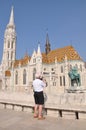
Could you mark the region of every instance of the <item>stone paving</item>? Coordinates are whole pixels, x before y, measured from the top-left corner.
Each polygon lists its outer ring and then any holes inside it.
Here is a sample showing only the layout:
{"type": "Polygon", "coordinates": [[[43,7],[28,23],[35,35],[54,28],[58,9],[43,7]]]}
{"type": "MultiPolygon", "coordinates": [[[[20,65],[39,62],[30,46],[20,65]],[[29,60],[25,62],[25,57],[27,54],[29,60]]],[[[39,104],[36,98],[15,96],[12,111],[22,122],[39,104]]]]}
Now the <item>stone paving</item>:
{"type": "Polygon", "coordinates": [[[0,130],[86,130],[86,120],[80,120],[64,119],[59,119],[54,117],[50,117],[46,115],[46,119],[45,120],[41,120],[35,119],[33,117],[33,113],[29,113],[20,111],[17,111],[5,109],[0,109],[0,130]]]}

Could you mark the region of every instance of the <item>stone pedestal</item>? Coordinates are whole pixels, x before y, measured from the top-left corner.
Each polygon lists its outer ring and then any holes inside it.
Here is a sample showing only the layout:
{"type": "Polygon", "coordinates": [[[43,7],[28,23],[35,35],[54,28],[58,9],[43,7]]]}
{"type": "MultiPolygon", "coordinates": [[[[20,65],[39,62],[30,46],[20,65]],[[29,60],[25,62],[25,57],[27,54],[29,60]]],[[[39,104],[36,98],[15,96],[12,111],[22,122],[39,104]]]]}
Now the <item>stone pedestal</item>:
{"type": "Polygon", "coordinates": [[[65,90],[69,93],[78,93],[76,92],[82,93],[86,92],[86,88],[83,86],[71,86],[67,89],[65,90]]]}

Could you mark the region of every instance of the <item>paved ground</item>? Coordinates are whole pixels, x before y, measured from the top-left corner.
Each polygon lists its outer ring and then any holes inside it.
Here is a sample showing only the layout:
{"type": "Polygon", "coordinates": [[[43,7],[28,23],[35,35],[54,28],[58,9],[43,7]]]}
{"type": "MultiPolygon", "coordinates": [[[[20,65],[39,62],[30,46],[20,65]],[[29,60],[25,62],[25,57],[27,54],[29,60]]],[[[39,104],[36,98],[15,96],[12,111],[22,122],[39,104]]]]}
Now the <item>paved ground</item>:
{"type": "Polygon", "coordinates": [[[0,109],[0,130],[86,130],[86,120],[73,120],[59,119],[52,117],[47,117],[47,115],[45,120],[41,120],[35,119],[33,117],[33,113],[20,112],[19,110],[19,112],[17,111],[5,109],[0,109]]]}

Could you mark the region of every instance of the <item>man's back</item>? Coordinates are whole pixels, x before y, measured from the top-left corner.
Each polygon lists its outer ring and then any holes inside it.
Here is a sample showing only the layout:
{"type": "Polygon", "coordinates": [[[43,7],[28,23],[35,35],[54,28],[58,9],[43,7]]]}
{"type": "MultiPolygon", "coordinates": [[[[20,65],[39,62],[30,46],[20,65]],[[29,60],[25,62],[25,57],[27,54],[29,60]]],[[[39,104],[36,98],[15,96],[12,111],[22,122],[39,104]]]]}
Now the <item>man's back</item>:
{"type": "Polygon", "coordinates": [[[35,79],[33,82],[33,87],[34,91],[38,92],[43,91],[43,86],[44,88],[45,84],[42,80],[39,79],[35,79]]]}

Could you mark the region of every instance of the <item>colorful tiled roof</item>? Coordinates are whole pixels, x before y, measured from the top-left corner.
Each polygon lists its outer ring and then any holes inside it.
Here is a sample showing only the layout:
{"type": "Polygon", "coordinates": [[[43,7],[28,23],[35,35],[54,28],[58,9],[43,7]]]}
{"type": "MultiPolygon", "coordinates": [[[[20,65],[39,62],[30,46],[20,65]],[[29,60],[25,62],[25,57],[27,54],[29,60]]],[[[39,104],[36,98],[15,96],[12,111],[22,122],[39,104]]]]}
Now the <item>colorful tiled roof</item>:
{"type": "Polygon", "coordinates": [[[29,63],[27,62],[30,61],[30,56],[26,55],[23,59],[17,60],[15,60],[14,65],[14,67],[18,67],[19,65],[23,66],[29,63]]]}
{"type": "Polygon", "coordinates": [[[45,63],[43,62],[48,63],[48,58],[46,54],[44,53],[42,53],[42,62],[45,63]]]}
{"type": "MultiPolygon", "coordinates": [[[[82,60],[78,53],[76,51],[73,46],[65,46],[67,47],[60,48],[53,50],[51,50],[46,56],[46,53],[42,53],[42,62],[45,63],[49,64],[50,63],[54,63],[57,58],[58,63],[59,62],[63,62],[65,57],[66,56],[67,56],[67,60],[82,60]]],[[[29,60],[30,62],[31,57],[27,55],[25,57],[19,60],[16,60],[14,63],[14,67],[18,67],[19,65],[22,66],[29,64],[28,63],[29,60]]]]}
{"type": "Polygon", "coordinates": [[[58,62],[60,62],[64,61],[65,55],[66,55],[68,60],[82,60],[79,55],[76,51],[73,46],[68,46],[54,50],[50,51],[46,56],[46,54],[42,54],[42,58],[44,63],[51,63],[55,62],[55,60],[56,58],[58,62]]]}

